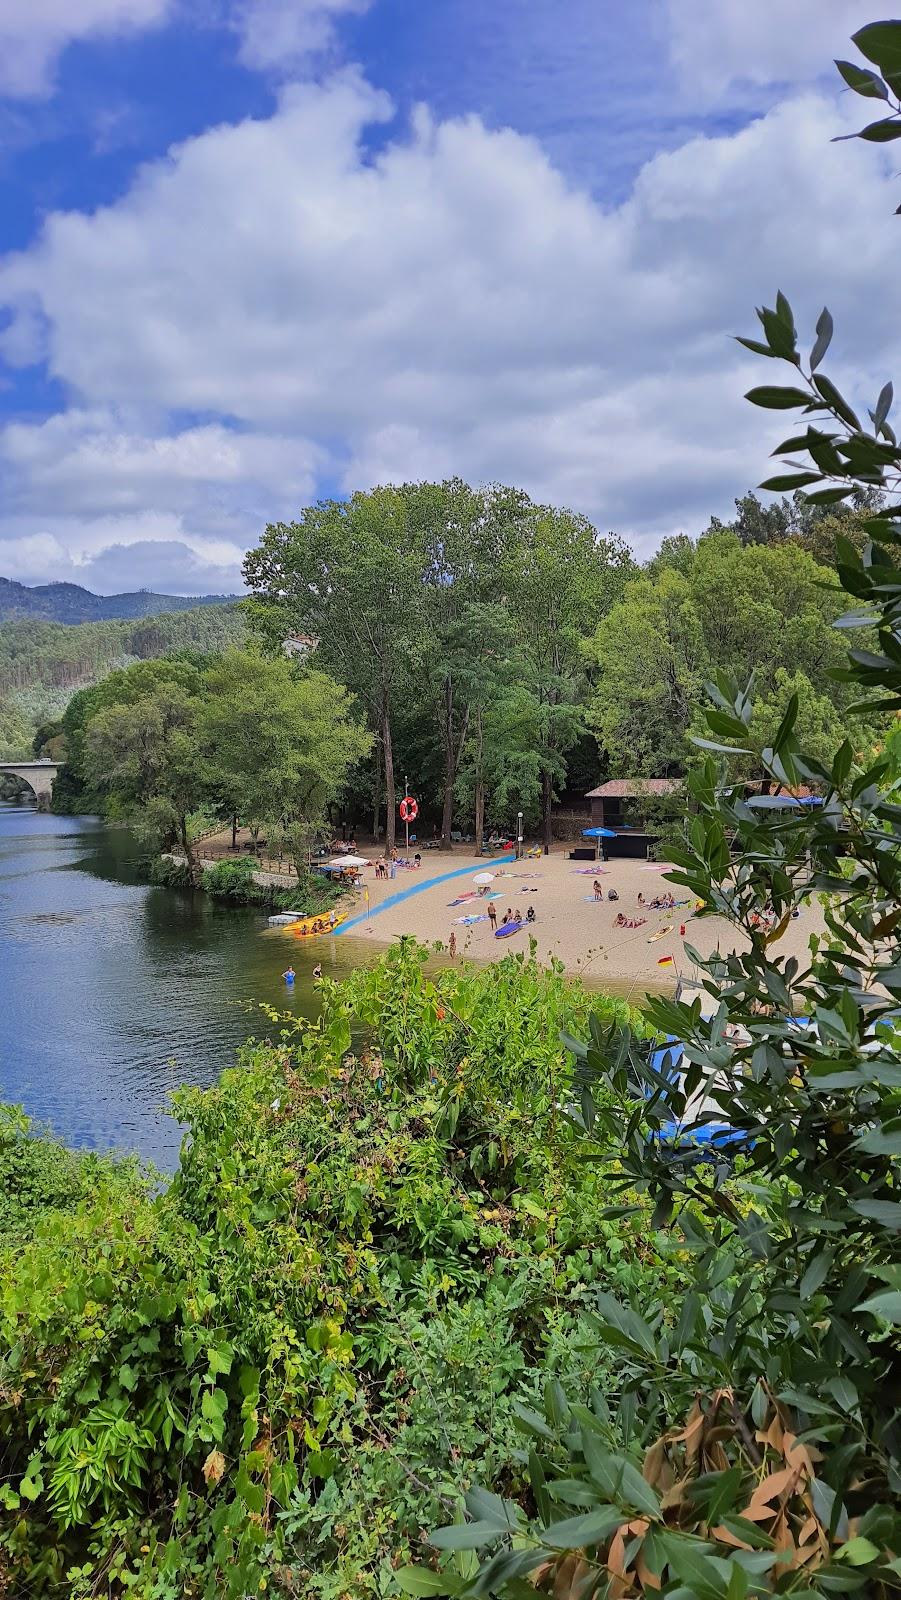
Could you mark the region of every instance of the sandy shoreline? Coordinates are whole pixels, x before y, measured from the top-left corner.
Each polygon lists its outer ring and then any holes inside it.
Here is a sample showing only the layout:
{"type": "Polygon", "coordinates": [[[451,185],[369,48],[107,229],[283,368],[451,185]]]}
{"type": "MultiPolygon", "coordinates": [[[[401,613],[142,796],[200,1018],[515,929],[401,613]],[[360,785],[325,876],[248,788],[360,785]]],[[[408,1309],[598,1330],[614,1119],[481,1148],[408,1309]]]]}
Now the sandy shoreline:
{"type": "MultiPolygon", "coordinates": [[[[342,936],[374,946],[388,945],[406,933],[429,945],[440,940],[445,946],[455,932],[458,954],[480,961],[499,960],[512,951],[528,952],[532,937],[540,961],[559,960],[567,971],[603,988],[606,981],[619,992],[670,986],[677,976],[694,977],[698,973],[684,948],[692,944],[701,954],[741,948],[743,941],[723,918],[694,918],[694,902],[685,891],[666,883],[664,866],[631,859],[598,865],[569,861],[564,852],[495,867],[489,859],[456,853],[426,852],[419,872],[400,870],[395,880],[375,880],[373,864],[362,873],[369,892],[369,917],[342,936]],[[508,907],[523,912],[534,906],[536,923],[509,938],[495,939],[487,919],[466,926],[463,917],[485,914],[485,903],[477,899],[455,905],[451,903],[475,889],[473,876],[484,871],[496,874],[491,888],[500,919],[508,907]],[[670,912],[639,905],[639,893],[648,901],[669,890],[686,902],[670,912]],[[613,920],[620,911],[628,918],[646,918],[639,928],[615,929],[613,920]],[[419,892],[399,904],[380,911],[383,901],[414,886],[419,892]],[[593,892],[593,878],[598,875],[606,897],[598,903],[593,892]],[[438,882],[444,873],[470,869],[452,882],[438,882]],[[606,900],[611,887],[620,895],[616,903],[606,900]],[[672,956],[673,965],[659,966],[661,957],[672,956]]],[[[824,927],[818,908],[810,907],[791,923],[779,946],[780,954],[806,957],[810,934],[824,927]]],[[[366,913],[365,896],[360,892],[352,916],[366,913]]]]}

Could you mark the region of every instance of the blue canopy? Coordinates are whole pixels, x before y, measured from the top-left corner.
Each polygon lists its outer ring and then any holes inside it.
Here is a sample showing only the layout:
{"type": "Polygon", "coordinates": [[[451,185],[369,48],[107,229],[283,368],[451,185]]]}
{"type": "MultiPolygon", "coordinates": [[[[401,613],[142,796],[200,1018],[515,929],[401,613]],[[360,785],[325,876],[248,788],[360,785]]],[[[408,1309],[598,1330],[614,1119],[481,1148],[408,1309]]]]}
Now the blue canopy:
{"type": "Polygon", "coordinates": [[[749,807],[763,810],[790,809],[802,807],[814,807],[823,805],[823,799],[817,796],[795,797],[783,794],[775,795],[766,794],[750,797],[746,802],[749,807]]]}
{"type": "Polygon", "coordinates": [[[596,827],[582,830],[582,836],[592,838],[611,838],[616,836],[615,830],[603,827],[596,827]]]}

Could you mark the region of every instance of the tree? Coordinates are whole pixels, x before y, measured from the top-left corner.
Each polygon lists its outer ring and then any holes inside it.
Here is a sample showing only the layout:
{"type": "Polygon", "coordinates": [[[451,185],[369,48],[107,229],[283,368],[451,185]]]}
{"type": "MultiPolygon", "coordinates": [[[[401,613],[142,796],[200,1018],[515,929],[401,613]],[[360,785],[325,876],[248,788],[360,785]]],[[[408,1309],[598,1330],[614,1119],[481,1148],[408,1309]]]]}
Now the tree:
{"type": "Polygon", "coordinates": [[[161,682],[130,704],[114,703],[99,709],[86,725],[82,761],[87,781],[113,796],[136,826],[164,846],[177,841],[193,877],[197,870],[188,827],[189,814],[199,806],[204,792],[204,770],[198,746],[198,698],[176,682],[161,682]]]}
{"type": "Polygon", "coordinates": [[[319,672],[300,670],[282,656],[268,659],[245,650],[226,653],[206,674],[202,706],[198,718],[198,735],[209,780],[230,810],[245,821],[255,838],[265,821],[282,835],[300,878],[309,872],[309,845],[324,819],[326,805],[337,796],[349,768],[365,756],[371,740],[354,719],[354,703],[345,688],[319,672]]]}
{"type": "Polygon", "coordinates": [[[405,494],[396,488],[379,488],[367,494],[357,493],[346,502],[326,501],[305,510],[297,523],[268,526],[258,547],[245,559],[244,574],[253,597],[248,613],[252,624],[272,650],[280,650],[289,632],[309,633],[316,641],[316,659],[354,693],[366,709],[378,740],[379,774],[384,774],[388,849],[394,845],[396,822],[396,790],[393,734],[395,697],[408,694],[419,629],[424,550],[422,535],[411,526],[405,494]]]}
{"type": "Polygon", "coordinates": [[[504,556],[502,577],[523,665],[523,690],[533,699],[541,781],[541,811],[544,848],[548,851],[551,841],[551,814],[554,792],[566,779],[566,752],[576,743],[584,727],[585,660],[583,642],[618,598],[635,565],[626,544],[612,536],[601,538],[585,517],[545,507],[536,507],[520,522],[504,556]]]}
{"type": "Polygon", "coordinates": [[[623,598],[602,621],[587,649],[598,670],[589,717],[613,770],[630,775],[660,776],[682,771],[692,752],[685,739],[703,704],[705,681],[718,670],[745,681],[753,671],[761,695],[772,696],[778,674],[788,662],[808,680],[811,692],[829,701],[837,714],[847,702],[847,693],[832,675],[842,659],[842,641],[832,625],[840,607],[831,576],[798,543],[742,545],[734,534],[723,529],[703,536],[689,561],[656,563],[656,578],[645,576],[628,587],[623,598]]]}
{"type": "Polygon", "coordinates": [[[371,740],[354,718],[354,702],[345,689],[322,673],[301,670],[284,657],[266,658],[248,651],[232,651],[225,654],[205,675],[203,700],[198,714],[198,736],[207,777],[230,811],[243,819],[256,837],[263,822],[271,823],[284,837],[299,877],[309,871],[309,845],[324,817],[326,805],[338,795],[350,767],[366,756],[371,740]]]}
{"type": "MultiPolygon", "coordinates": [[[[504,554],[517,539],[519,525],[532,508],[524,492],[496,485],[478,492],[456,479],[442,484],[404,486],[412,519],[423,528],[426,553],[423,644],[419,670],[438,737],[442,769],[442,845],[451,849],[454,792],[471,721],[483,717],[486,683],[479,662],[492,653],[498,633],[510,628],[502,586],[504,554]]],[[[481,840],[481,826],[477,821],[476,832],[481,840]]]]}
{"type": "Polygon", "coordinates": [[[586,648],[589,658],[597,664],[595,691],[589,708],[589,718],[614,773],[632,776],[665,776],[682,770],[687,756],[686,733],[699,703],[709,658],[693,595],[691,580],[672,568],[665,568],[655,583],[643,577],[628,586],[622,599],[602,621],[586,648]]]}

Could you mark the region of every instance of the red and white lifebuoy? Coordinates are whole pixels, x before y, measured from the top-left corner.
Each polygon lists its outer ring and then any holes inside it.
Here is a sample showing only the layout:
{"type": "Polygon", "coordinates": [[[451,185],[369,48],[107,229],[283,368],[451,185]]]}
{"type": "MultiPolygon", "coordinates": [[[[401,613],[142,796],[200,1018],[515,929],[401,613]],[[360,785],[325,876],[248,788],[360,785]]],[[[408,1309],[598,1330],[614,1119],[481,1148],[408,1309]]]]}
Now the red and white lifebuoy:
{"type": "Polygon", "coordinates": [[[412,822],[417,818],[419,809],[417,800],[410,796],[406,796],[400,803],[399,811],[401,820],[405,822],[412,822]]]}

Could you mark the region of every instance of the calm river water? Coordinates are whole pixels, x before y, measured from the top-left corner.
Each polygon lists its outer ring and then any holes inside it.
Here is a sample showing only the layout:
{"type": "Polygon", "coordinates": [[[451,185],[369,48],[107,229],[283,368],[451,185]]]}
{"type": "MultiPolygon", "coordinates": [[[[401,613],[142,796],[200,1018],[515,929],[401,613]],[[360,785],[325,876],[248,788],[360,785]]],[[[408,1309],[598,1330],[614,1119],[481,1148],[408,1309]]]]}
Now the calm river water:
{"type": "Polygon", "coordinates": [[[138,1151],[164,1168],[175,1165],[181,1134],[165,1107],[169,1091],[181,1083],[209,1084],[234,1060],[237,1047],[249,1034],[265,1035],[270,1027],[256,1006],[264,1001],[299,1014],[314,1015],[318,1004],[309,971],[317,958],[336,976],[372,956],[354,939],[320,941],[313,947],[269,930],[263,913],[217,906],[206,897],[150,887],[139,880],[137,846],[126,830],[108,827],[96,819],[58,817],[0,802],[0,1099],[18,1103],[73,1145],[138,1151]],[[280,978],[290,958],[299,975],[292,994],[280,978]]]}

